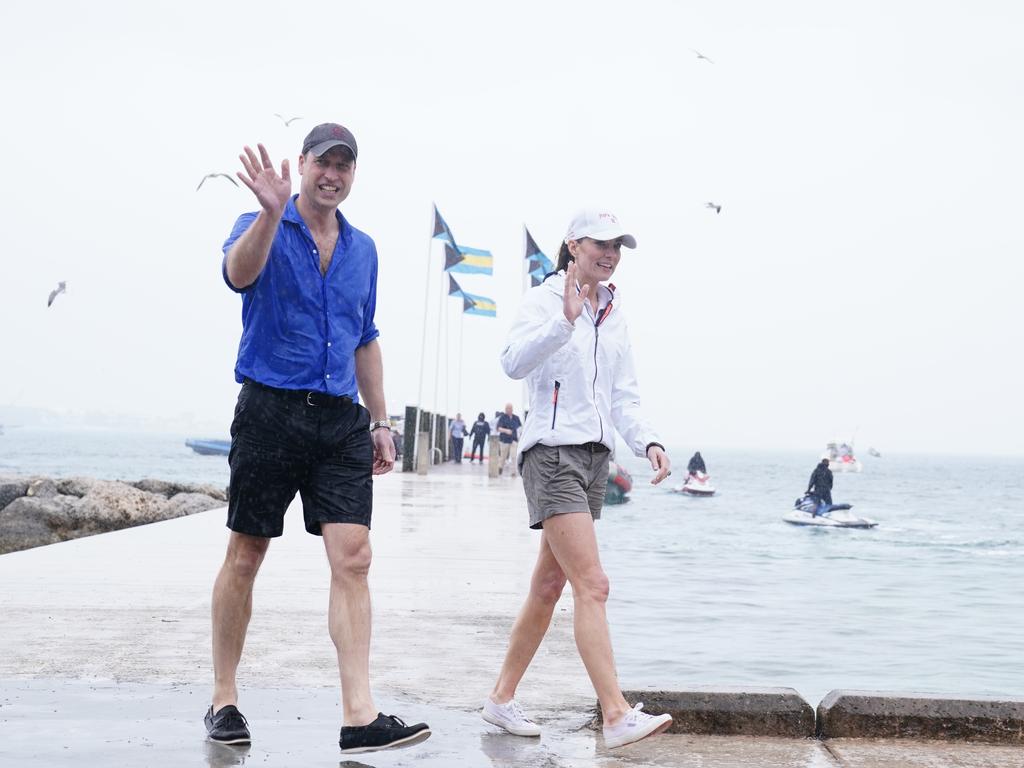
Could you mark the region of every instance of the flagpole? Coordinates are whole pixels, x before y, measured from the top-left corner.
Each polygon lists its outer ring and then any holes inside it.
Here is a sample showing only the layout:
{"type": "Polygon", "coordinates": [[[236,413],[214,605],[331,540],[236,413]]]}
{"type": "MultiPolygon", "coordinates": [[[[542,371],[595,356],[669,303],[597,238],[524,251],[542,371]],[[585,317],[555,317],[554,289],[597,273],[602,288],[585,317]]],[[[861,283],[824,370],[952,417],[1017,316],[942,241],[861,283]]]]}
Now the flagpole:
{"type": "Polygon", "coordinates": [[[438,314],[437,338],[435,360],[435,375],[433,397],[433,401],[435,412],[440,412],[439,405],[440,390],[439,385],[439,377],[440,369],[442,321],[445,303],[446,291],[442,285],[441,303],[438,314]]]}
{"type": "Polygon", "coordinates": [[[463,338],[465,310],[463,307],[463,311],[460,313],[459,332],[458,362],[457,397],[457,407],[461,409],[461,388],[463,368],[462,364],[463,356],[463,338]]]}
{"type": "MultiPolygon", "coordinates": [[[[423,401],[423,387],[426,351],[426,342],[427,320],[429,304],[429,292],[431,252],[433,243],[433,234],[428,239],[428,249],[426,261],[425,293],[423,327],[421,343],[421,359],[419,375],[419,383],[416,407],[417,424],[414,431],[419,432],[419,424],[423,401]]],[[[435,214],[431,215],[431,233],[433,233],[435,214]]]]}
{"type": "Polygon", "coordinates": [[[446,296],[444,304],[444,336],[445,358],[445,374],[444,391],[445,395],[443,412],[447,416],[450,409],[450,386],[451,372],[449,348],[450,348],[450,329],[448,307],[450,304],[450,297],[446,296]]]}

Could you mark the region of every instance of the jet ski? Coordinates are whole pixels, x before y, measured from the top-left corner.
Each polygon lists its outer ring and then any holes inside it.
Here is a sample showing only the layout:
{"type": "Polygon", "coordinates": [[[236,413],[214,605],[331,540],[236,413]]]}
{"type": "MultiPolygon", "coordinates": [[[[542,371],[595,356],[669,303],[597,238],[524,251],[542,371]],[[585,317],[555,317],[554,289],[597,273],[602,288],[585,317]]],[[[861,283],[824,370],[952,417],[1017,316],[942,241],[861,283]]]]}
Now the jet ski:
{"type": "Polygon", "coordinates": [[[710,484],[710,476],[704,472],[698,471],[694,473],[690,473],[682,485],[673,489],[677,492],[695,496],[710,496],[714,494],[716,489],[710,484]]]}
{"type": "Polygon", "coordinates": [[[795,501],[793,510],[781,518],[786,522],[794,525],[842,528],[871,528],[876,527],[878,523],[872,520],[854,515],[849,511],[853,506],[849,504],[835,504],[829,505],[821,504],[817,498],[810,494],[806,494],[795,501]]]}

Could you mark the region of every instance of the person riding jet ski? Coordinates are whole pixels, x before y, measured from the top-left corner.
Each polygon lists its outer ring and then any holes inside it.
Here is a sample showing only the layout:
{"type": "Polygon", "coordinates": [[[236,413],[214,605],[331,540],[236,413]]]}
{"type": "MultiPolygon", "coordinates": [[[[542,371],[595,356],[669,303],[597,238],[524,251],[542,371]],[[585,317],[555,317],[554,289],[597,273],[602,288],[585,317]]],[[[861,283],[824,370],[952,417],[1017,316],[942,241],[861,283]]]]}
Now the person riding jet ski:
{"type": "Polygon", "coordinates": [[[690,458],[688,465],[688,474],[694,474],[701,472],[707,474],[705,463],[699,451],[690,458]]]}
{"type": "Polygon", "coordinates": [[[833,486],[833,474],[829,468],[829,460],[825,458],[818,463],[811,475],[806,493],[814,497],[818,503],[817,509],[812,514],[812,518],[825,512],[832,504],[831,490],[833,486]]]}

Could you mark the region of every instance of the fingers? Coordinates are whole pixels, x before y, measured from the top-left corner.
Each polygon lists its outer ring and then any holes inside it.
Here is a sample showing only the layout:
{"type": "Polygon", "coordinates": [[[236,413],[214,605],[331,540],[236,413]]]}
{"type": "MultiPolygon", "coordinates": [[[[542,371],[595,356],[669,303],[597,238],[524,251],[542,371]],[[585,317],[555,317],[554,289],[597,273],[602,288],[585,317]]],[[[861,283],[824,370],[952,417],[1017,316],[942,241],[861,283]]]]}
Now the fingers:
{"type": "Polygon", "coordinates": [[[250,147],[246,146],[244,148],[244,154],[239,154],[239,159],[250,178],[254,180],[258,173],[258,164],[256,156],[250,147]]]}
{"type": "Polygon", "coordinates": [[[579,296],[581,303],[587,299],[589,294],[590,288],[591,287],[589,284],[585,284],[580,291],[579,296]]]}
{"type": "Polygon", "coordinates": [[[270,159],[269,154],[263,144],[259,143],[258,148],[263,168],[269,170],[273,171],[273,164],[270,159]]]}
{"type": "Polygon", "coordinates": [[[667,477],[671,474],[671,463],[667,455],[661,450],[654,446],[651,451],[648,457],[651,463],[652,469],[656,470],[656,475],[651,479],[651,484],[656,485],[663,481],[667,477]]]}
{"type": "Polygon", "coordinates": [[[252,191],[255,192],[255,186],[246,175],[241,172],[236,172],[237,177],[252,191]]]}
{"type": "Polygon", "coordinates": [[[283,159],[281,166],[281,178],[285,181],[290,183],[290,168],[288,159],[283,159]]]}

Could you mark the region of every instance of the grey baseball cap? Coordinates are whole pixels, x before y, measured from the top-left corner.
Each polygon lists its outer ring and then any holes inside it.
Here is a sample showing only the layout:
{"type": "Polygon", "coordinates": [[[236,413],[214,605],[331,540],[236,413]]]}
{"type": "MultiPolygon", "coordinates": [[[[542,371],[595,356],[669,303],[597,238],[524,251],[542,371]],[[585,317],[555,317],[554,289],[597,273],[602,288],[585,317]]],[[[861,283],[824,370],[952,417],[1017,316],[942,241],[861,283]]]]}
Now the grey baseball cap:
{"type": "Polygon", "coordinates": [[[305,138],[302,149],[303,156],[310,151],[318,158],[333,147],[344,146],[352,152],[353,158],[356,158],[358,153],[356,141],[353,135],[347,128],[335,123],[324,123],[313,128],[305,138]]]}

